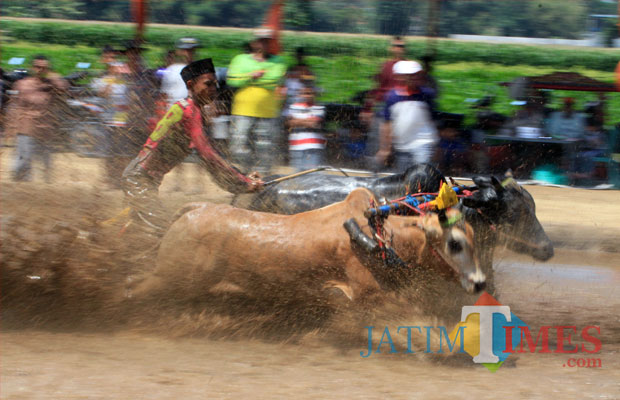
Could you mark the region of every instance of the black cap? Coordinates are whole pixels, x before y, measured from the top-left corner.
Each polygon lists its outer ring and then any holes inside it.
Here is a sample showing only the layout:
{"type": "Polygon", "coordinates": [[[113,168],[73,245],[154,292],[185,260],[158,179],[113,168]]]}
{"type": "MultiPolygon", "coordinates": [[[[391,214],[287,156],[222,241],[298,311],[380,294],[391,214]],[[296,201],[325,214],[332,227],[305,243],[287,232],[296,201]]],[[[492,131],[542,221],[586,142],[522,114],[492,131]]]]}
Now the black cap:
{"type": "Polygon", "coordinates": [[[117,50],[113,48],[113,47],[109,45],[105,45],[102,50],[101,52],[102,54],[109,53],[116,53],[117,51],[117,50]]]}
{"type": "Polygon", "coordinates": [[[124,52],[130,51],[132,50],[139,51],[143,51],[147,49],[141,46],[141,42],[137,40],[129,40],[124,43],[124,52]]]}
{"type": "Polygon", "coordinates": [[[181,70],[181,76],[185,83],[201,75],[209,73],[215,73],[215,69],[211,58],[206,58],[201,60],[196,61],[189,64],[181,70]]]}

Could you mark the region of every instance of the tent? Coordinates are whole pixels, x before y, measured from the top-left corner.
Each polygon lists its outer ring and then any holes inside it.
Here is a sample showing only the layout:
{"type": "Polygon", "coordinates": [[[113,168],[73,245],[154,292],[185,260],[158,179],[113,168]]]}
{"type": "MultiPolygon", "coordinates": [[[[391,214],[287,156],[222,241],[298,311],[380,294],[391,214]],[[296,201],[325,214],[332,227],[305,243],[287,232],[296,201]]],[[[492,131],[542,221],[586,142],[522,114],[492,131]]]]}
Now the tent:
{"type": "Polygon", "coordinates": [[[554,72],[549,74],[537,76],[525,77],[520,77],[511,82],[502,82],[501,86],[509,86],[511,89],[511,96],[514,98],[520,98],[525,96],[525,88],[556,90],[579,91],[598,92],[616,92],[618,89],[615,84],[604,82],[573,72],[554,72]]]}

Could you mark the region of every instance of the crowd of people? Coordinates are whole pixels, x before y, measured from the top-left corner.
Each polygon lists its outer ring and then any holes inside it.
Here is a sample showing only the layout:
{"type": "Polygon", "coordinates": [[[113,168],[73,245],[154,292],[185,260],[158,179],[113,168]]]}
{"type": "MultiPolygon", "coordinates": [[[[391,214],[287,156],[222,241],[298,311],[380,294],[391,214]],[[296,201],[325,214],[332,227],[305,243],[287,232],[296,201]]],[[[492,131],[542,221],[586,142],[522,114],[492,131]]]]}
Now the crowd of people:
{"type": "MultiPolygon", "coordinates": [[[[603,128],[604,101],[594,106],[587,117],[573,110],[573,99],[565,99],[563,110],[551,111],[544,102],[533,95],[511,119],[483,118],[484,126],[463,129],[463,115],[437,111],[439,85],[432,75],[432,57],[423,57],[418,61],[407,59],[404,39],[395,36],[390,43],[390,59],[384,62],[374,79],[375,87],[358,98],[360,105],[354,115],[345,124],[345,139],[338,142],[341,159],[356,160],[355,165],[367,169],[401,171],[413,163],[433,163],[449,173],[487,170],[490,158],[484,147],[484,135],[491,130],[512,136],[547,135],[581,141],[571,160],[571,171],[578,176],[589,176],[594,168],[591,161],[602,153],[606,144],[603,128]]],[[[254,31],[254,37],[243,53],[234,57],[227,68],[213,68],[214,77],[211,98],[199,103],[202,122],[202,135],[215,150],[245,174],[256,171],[260,176],[267,176],[276,162],[284,160],[296,170],[301,171],[330,163],[328,148],[334,145],[328,126],[328,108],[316,100],[320,90],[312,70],[305,62],[303,47],[295,50],[295,64],[288,66],[274,50],[273,32],[265,27],[254,31]],[[288,151],[282,152],[282,143],[287,143],[288,151]]],[[[181,38],[165,56],[164,65],[157,69],[146,69],[141,55],[145,50],[139,41],[128,41],[121,51],[108,46],[102,50],[101,61],[105,68],[89,85],[102,102],[101,122],[105,127],[106,176],[110,187],[122,188],[123,172],[138,153],[143,154],[156,134],[170,114],[179,103],[197,101],[182,73],[194,60],[200,42],[193,38],[181,38]]],[[[48,140],[54,131],[54,111],[67,91],[67,83],[53,72],[48,58],[39,55],[32,62],[32,75],[17,82],[6,118],[4,135],[16,137],[15,180],[28,180],[33,158],[41,158],[48,181],[52,167],[48,140]]],[[[183,122],[186,109],[182,106],[173,116],[183,122]]],[[[205,156],[192,135],[190,147],[205,156]]],[[[480,114],[484,114],[484,105],[480,104],[480,114]]]]}

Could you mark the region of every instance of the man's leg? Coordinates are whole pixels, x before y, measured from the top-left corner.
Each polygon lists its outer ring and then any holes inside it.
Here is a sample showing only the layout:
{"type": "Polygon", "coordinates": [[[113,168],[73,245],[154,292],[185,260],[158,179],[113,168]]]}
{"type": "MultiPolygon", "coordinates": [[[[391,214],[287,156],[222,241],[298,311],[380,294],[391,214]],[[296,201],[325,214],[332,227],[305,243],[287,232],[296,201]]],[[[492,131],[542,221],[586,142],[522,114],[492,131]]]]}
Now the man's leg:
{"type": "Polygon", "coordinates": [[[125,194],[125,205],[131,208],[133,219],[140,225],[157,234],[163,234],[169,222],[165,215],[164,208],[158,197],[158,184],[151,178],[143,172],[127,171],[122,176],[122,188],[125,194]]]}
{"type": "Polygon", "coordinates": [[[52,152],[50,147],[44,142],[38,139],[33,139],[34,145],[34,157],[37,157],[41,162],[43,167],[43,171],[44,179],[47,184],[52,183],[52,152]]]}
{"type": "Polygon", "coordinates": [[[13,178],[16,181],[27,181],[31,180],[31,172],[32,158],[34,150],[34,139],[30,136],[18,134],[16,142],[17,144],[15,156],[13,178]]]}
{"type": "Polygon", "coordinates": [[[290,158],[290,164],[288,164],[298,172],[303,170],[303,151],[297,150],[290,150],[289,154],[290,158]]]}
{"type": "Polygon", "coordinates": [[[325,150],[321,149],[311,149],[309,150],[308,151],[308,164],[306,165],[307,169],[317,168],[318,167],[324,164],[324,156],[325,150]]]}
{"type": "Polygon", "coordinates": [[[249,146],[249,135],[256,118],[243,116],[234,115],[232,118],[232,134],[230,140],[230,151],[233,161],[239,164],[242,171],[247,172],[251,164],[251,150],[249,146]]]}
{"type": "Polygon", "coordinates": [[[277,136],[277,118],[259,118],[256,123],[255,134],[256,167],[255,168],[261,175],[266,176],[270,173],[277,150],[274,146],[274,137],[277,136]]]}
{"type": "Polygon", "coordinates": [[[408,152],[395,152],[394,155],[394,167],[393,165],[394,172],[398,173],[402,172],[415,163],[414,155],[408,152]]]}

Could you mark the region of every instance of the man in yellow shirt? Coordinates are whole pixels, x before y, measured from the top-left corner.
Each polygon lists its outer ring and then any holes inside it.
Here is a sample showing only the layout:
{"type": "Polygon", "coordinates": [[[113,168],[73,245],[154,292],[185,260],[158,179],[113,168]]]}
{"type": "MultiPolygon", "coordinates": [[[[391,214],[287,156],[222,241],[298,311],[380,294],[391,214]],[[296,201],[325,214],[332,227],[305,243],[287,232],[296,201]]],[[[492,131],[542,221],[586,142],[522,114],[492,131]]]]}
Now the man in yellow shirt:
{"type": "Polygon", "coordinates": [[[272,38],[273,32],[269,29],[258,29],[256,33],[256,38],[251,44],[252,52],[248,54],[242,54],[237,56],[232,60],[228,70],[227,83],[231,86],[237,88],[232,104],[233,128],[230,144],[230,150],[234,160],[240,164],[243,170],[248,171],[251,167],[260,173],[265,175],[269,173],[273,161],[274,151],[273,146],[278,127],[277,122],[280,112],[280,102],[276,93],[276,88],[282,80],[286,72],[286,66],[281,58],[268,52],[269,43],[272,38]],[[251,154],[253,147],[255,154],[251,154]]]}

